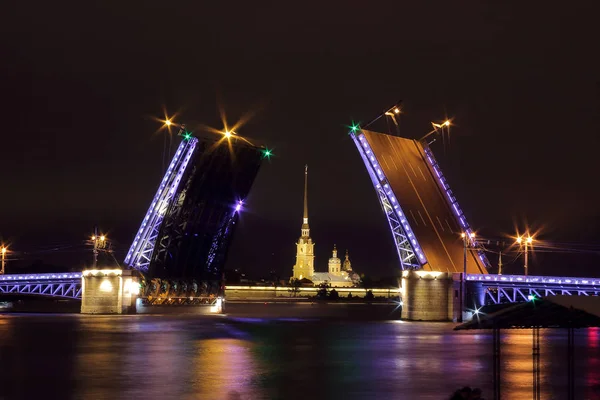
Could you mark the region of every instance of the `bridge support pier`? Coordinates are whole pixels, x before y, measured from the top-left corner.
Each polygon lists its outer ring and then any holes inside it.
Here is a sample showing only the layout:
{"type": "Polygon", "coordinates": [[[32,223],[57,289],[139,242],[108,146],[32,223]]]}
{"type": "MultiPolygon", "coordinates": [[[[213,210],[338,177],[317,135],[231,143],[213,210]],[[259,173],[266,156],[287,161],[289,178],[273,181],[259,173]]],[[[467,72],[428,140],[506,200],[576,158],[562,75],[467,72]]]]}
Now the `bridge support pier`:
{"type": "Polygon", "coordinates": [[[81,314],[134,314],[136,311],[136,302],[140,286],[140,278],[137,271],[114,269],[103,269],[99,270],[87,270],[82,272],[82,291],[81,314]]]}
{"type": "Polygon", "coordinates": [[[434,271],[403,271],[402,278],[402,286],[401,290],[403,305],[402,318],[410,320],[435,321],[448,321],[453,320],[455,307],[454,302],[454,288],[452,274],[434,271]]]}

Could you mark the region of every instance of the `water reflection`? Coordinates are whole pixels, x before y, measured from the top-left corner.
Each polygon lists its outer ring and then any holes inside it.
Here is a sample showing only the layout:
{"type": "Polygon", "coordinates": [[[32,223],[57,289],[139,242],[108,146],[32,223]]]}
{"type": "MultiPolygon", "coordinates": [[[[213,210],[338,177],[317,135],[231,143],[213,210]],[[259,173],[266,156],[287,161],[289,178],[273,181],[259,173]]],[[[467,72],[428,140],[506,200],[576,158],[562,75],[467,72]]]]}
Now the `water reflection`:
{"type": "MultiPolygon", "coordinates": [[[[482,387],[485,398],[491,398],[492,344],[491,332],[453,332],[451,324],[364,322],[341,322],[310,320],[203,318],[191,316],[155,316],[107,317],[30,315],[5,317],[0,315],[0,398],[77,398],[214,399],[218,400],[336,398],[352,399],[373,398],[400,398],[443,399],[459,387],[466,385],[482,387]]],[[[531,330],[516,330],[503,333],[502,364],[503,398],[531,398],[532,375],[531,330]]],[[[542,398],[566,398],[566,331],[541,330],[542,398]]],[[[576,398],[596,399],[600,382],[600,330],[579,330],[576,335],[576,398]]]]}
{"type": "Polygon", "coordinates": [[[244,340],[225,338],[196,341],[191,367],[195,378],[191,382],[195,393],[201,398],[228,399],[234,400],[241,399],[253,399],[258,398],[259,394],[253,386],[253,380],[259,371],[258,367],[250,355],[251,343],[244,340]]]}

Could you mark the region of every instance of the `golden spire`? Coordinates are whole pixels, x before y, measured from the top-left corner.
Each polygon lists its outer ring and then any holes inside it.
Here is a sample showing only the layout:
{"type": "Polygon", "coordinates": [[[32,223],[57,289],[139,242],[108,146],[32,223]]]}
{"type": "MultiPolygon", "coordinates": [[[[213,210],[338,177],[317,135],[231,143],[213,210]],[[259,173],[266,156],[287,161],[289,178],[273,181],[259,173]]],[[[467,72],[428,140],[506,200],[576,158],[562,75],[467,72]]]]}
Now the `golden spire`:
{"type": "Polygon", "coordinates": [[[304,207],[303,222],[302,227],[301,229],[302,233],[301,237],[310,240],[310,231],[308,221],[308,208],[307,189],[308,171],[308,167],[306,164],[305,168],[304,203],[304,207]]]}
{"type": "Polygon", "coordinates": [[[308,224],[308,214],[307,187],[308,167],[309,166],[305,165],[305,176],[304,195],[304,207],[303,222],[304,224],[308,224]]]}

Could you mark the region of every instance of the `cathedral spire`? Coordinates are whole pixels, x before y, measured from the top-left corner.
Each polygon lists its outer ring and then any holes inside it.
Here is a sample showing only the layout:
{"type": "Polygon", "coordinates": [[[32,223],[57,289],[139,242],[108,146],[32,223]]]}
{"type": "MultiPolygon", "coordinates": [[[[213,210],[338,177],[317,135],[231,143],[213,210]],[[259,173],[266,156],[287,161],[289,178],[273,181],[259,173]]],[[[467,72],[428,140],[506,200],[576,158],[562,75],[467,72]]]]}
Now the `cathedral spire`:
{"type": "Polygon", "coordinates": [[[302,233],[302,237],[309,237],[308,211],[307,185],[308,175],[308,167],[309,166],[305,165],[305,171],[304,194],[304,212],[303,216],[302,233]]]}
{"type": "Polygon", "coordinates": [[[304,207],[303,222],[304,224],[308,224],[308,210],[307,189],[308,170],[308,166],[306,165],[305,165],[305,175],[304,196],[304,207]]]}

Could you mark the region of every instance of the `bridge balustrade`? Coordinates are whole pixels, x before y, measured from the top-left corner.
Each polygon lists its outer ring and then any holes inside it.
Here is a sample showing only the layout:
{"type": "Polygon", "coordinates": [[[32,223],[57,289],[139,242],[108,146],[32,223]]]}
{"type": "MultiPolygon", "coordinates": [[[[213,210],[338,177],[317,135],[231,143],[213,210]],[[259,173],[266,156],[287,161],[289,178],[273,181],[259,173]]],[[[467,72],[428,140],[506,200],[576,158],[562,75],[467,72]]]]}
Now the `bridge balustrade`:
{"type": "Polygon", "coordinates": [[[513,303],[530,301],[535,298],[558,295],[597,296],[600,294],[600,278],[587,278],[540,276],[467,274],[466,280],[473,283],[477,282],[481,283],[485,291],[485,303],[490,304],[513,303]]]}
{"type": "Polygon", "coordinates": [[[81,299],[82,293],[82,272],[75,273],[53,273],[31,274],[9,274],[0,276],[0,294],[25,295],[33,295],[72,299],[81,299]]]}

